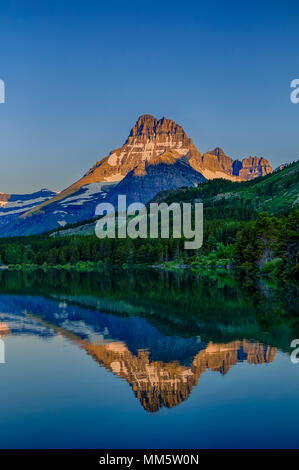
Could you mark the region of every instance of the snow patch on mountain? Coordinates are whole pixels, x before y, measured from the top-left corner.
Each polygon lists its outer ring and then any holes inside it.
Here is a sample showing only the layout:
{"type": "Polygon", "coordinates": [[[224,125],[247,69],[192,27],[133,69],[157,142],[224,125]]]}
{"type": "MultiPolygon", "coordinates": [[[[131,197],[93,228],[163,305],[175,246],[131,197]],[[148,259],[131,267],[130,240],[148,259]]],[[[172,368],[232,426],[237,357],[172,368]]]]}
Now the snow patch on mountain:
{"type": "Polygon", "coordinates": [[[57,203],[62,206],[64,208],[68,207],[70,204],[75,205],[83,205],[87,200],[91,200],[96,194],[98,196],[100,193],[105,198],[106,194],[103,190],[105,183],[101,182],[102,183],[92,183],[85,185],[81,187],[79,192],[78,192],[74,195],[66,198],[61,201],[57,203]]]}
{"type": "Polygon", "coordinates": [[[45,189],[39,191],[31,194],[20,194],[22,195],[15,194],[9,195],[7,201],[1,201],[0,204],[1,208],[0,213],[0,217],[11,215],[24,213],[29,210],[35,206],[40,204],[50,199],[56,195],[56,192],[45,189]]]}

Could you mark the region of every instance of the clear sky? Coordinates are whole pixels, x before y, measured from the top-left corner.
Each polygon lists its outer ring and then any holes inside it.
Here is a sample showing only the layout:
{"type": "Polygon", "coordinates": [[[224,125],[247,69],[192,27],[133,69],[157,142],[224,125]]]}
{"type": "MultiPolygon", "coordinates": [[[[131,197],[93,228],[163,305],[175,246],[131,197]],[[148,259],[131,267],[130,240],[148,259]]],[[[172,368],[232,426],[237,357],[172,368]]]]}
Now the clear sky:
{"type": "Polygon", "coordinates": [[[299,77],[299,3],[292,1],[252,1],[248,2],[212,1],[109,1],[75,0],[11,1],[1,2],[0,25],[0,78],[6,83],[6,104],[0,104],[0,192],[29,192],[45,187],[58,190],[71,184],[111,150],[122,145],[139,114],[149,113],[159,118],[165,116],[181,124],[201,152],[220,146],[232,158],[242,158],[251,154],[269,158],[273,166],[299,158],[299,106],[290,102],[290,81],[299,77]]]}

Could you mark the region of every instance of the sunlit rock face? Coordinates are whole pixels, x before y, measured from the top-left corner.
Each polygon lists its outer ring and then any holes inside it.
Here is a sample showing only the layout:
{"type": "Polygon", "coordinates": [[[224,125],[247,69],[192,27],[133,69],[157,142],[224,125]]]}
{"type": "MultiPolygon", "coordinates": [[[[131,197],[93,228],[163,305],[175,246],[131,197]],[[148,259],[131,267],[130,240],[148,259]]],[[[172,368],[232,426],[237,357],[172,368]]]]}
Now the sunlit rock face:
{"type": "Polygon", "coordinates": [[[249,180],[255,178],[259,176],[266,176],[264,175],[274,172],[268,160],[264,158],[253,157],[252,156],[243,159],[241,168],[239,170],[239,176],[244,180],[249,180]]]}
{"type": "Polygon", "coordinates": [[[202,174],[205,178],[210,179],[221,178],[228,179],[232,181],[239,181],[241,180],[238,175],[233,175],[233,159],[225,154],[223,150],[217,147],[217,148],[201,155],[198,151],[194,151],[190,153],[190,158],[189,162],[191,166],[202,174]]]}
{"type": "Polygon", "coordinates": [[[6,205],[8,200],[10,197],[10,195],[5,193],[0,193],[0,207],[6,205]]]}
{"type": "Polygon", "coordinates": [[[0,320],[0,338],[4,336],[6,336],[10,334],[10,330],[6,322],[1,322],[0,320]]]}
{"type": "Polygon", "coordinates": [[[234,160],[223,152],[225,151],[218,147],[213,150],[207,152],[202,155],[198,153],[193,154],[190,160],[190,164],[205,177],[209,179],[221,178],[228,179],[232,181],[243,181],[253,179],[259,176],[263,176],[273,172],[273,170],[269,163],[269,161],[264,158],[254,157],[251,156],[242,160],[234,160]]]}

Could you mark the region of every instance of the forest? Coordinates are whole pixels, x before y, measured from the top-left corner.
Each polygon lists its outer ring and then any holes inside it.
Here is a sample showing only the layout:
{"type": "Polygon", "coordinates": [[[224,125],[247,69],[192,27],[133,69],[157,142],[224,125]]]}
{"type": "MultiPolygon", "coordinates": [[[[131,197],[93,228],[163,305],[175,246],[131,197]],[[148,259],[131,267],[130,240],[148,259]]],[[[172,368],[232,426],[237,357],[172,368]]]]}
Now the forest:
{"type": "MultiPolygon", "coordinates": [[[[195,188],[184,188],[159,193],[153,201],[169,203],[203,202],[204,211],[203,246],[197,250],[184,250],[185,238],[149,238],[99,239],[94,235],[83,236],[77,234],[75,229],[80,223],[68,227],[74,230],[73,235],[63,236],[62,229],[38,235],[23,237],[0,238],[0,265],[15,269],[29,269],[53,267],[67,269],[88,270],[101,269],[105,266],[120,266],[125,268],[138,265],[157,266],[169,269],[179,267],[190,267],[195,270],[212,269],[242,269],[249,275],[266,275],[291,281],[298,277],[298,238],[299,212],[294,202],[298,191],[299,162],[295,162],[281,171],[250,181],[239,183],[219,179],[204,183],[195,188]]],[[[90,223],[90,219],[80,224],[90,223]]]]}

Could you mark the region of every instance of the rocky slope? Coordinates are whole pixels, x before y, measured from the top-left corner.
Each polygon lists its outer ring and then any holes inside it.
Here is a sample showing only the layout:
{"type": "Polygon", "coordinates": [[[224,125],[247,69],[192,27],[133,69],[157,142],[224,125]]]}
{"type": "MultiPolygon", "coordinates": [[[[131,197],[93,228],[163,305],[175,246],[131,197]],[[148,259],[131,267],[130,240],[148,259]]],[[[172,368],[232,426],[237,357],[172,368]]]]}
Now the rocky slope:
{"type": "Polygon", "coordinates": [[[108,193],[106,200],[116,206],[119,193],[127,195],[127,204],[134,202],[139,202],[146,203],[152,199],[157,193],[164,190],[186,186],[196,186],[206,180],[200,173],[192,168],[186,158],[180,156],[177,151],[169,149],[162,155],[151,162],[144,161],[138,165],[126,175],[124,179],[108,193]]]}
{"type": "Polygon", "coordinates": [[[243,159],[240,166],[238,170],[238,174],[241,179],[245,180],[249,180],[255,178],[259,176],[265,176],[265,175],[273,172],[273,170],[269,163],[268,159],[251,156],[243,159]]]}
{"type": "Polygon", "coordinates": [[[234,160],[230,157],[226,155],[222,149],[217,147],[213,150],[209,151],[201,156],[195,155],[190,159],[190,163],[196,170],[201,172],[207,179],[223,178],[233,181],[243,181],[248,180],[274,172],[268,161],[264,158],[253,157],[251,156],[242,160],[234,160]]]}

